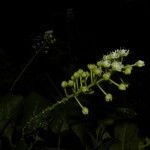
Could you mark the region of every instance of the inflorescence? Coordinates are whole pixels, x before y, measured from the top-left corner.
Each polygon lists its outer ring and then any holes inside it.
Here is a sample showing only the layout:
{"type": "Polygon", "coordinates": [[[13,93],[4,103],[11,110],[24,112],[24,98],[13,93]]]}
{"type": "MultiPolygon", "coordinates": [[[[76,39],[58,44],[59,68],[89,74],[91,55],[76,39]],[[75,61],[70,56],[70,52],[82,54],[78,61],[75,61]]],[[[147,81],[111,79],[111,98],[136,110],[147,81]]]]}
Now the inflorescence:
{"type": "Polygon", "coordinates": [[[108,81],[118,87],[119,90],[123,91],[127,89],[128,88],[128,84],[122,81],[120,82],[122,83],[117,83],[113,80],[111,78],[114,72],[121,72],[126,75],[130,75],[134,66],[141,67],[145,66],[145,65],[144,61],[140,60],[133,64],[129,65],[124,65],[123,62],[123,58],[128,56],[129,52],[129,50],[121,49],[122,50],[117,50],[108,54],[109,55],[104,55],[102,59],[95,64],[89,64],[87,65],[88,71],[84,71],[83,69],[80,69],[74,73],[68,81],[62,81],[61,85],[64,90],[66,97],[68,97],[71,93],[81,108],[82,109],[82,113],[86,115],[87,113],[88,115],[89,111],[87,107],[83,106],[80,102],[78,98],[78,95],[81,93],[86,94],[90,94],[95,92],[92,89],[93,86],[97,86],[105,96],[105,101],[107,102],[111,102],[113,98],[112,94],[105,91],[100,84],[102,83],[100,82],[108,81]]]}
{"type": "Polygon", "coordinates": [[[79,95],[82,94],[93,94],[94,92],[95,91],[91,88],[95,86],[104,94],[105,101],[110,103],[113,99],[113,97],[112,93],[110,93],[104,90],[101,83],[103,82],[107,82],[112,84],[116,86],[119,90],[124,91],[128,88],[128,84],[123,81],[122,79],[120,83],[118,83],[112,79],[113,74],[116,72],[122,73],[125,75],[129,75],[132,73],[133,67],[141,67],[145,66],[145,65],[144,61],[140,60],[139,60],[133,64],[126,64],[128,65],[123,64],[123,59],[129,55],[129,50],[121,49],[115,51],[103,56],[101,60],[100,60],[95,64],[88,64],[87,66],[88,70],[84,71],[83,69],[80,69],[72,74],[71,78],[67,81],[62,81],[61,86],[63,88],[65,95],[66,96],[51,106],[48,107],[40,113],[32,117],[30,121],[27,124],[25,128],[29,128],[33,128],[32,123],[36,124],[34,126],[35,130],[37,127],[35,127],[35,126],[39,126],[45,125],[43,122],[42,125],[41,125],[37,125],[40,123],[41,124],[41,123],[42,118],[46,118],[47,115],[48,117],[48,113],[54,109],[59,105],[61,104],[65,104],[66,102],[72,98],[74,98],[81,108],[82,112],[85,116],[89,114],[89,109],[85,106],[82,105],[79,99],[79,95]]]}

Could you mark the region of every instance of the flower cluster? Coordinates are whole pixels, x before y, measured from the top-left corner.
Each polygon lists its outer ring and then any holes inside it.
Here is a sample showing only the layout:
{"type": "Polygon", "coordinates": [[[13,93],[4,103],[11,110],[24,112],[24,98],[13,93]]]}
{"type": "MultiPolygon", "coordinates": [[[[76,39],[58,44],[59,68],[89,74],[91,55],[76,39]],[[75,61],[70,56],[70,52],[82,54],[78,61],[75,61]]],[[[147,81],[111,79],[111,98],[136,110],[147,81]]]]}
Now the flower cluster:
{"type": "MultiPolygon", "coordinates": [[[[104,90],[102,86],[103,86],[103,82],[106,82],[111,83],[111,86],[114,85],[118,88],[118,90],[124,91],[128,88],[128,84],[126,83],[122,80],[118,83],[113,79],[113,74],[119,72],[119,74],[121,73],[125,75],[129,75],[131,74],[134,67],[141,67],[145,66],[145,65],[144,61],[140,60],[139,60],[133,64],[123,64],[123,59],[128,56],[130,50],[126,50],[122,49],[121,50],[117,50],[108,54],[109,55],[104,55],[101,60],[100,60],[95,64],[88,64],[87,67],[88,68],[86,71],[82,69],[80,69],[72,74],[72,75],[68,81],[62,81],[61,85],[65,93],[65,96],[54,104],[50,106],[49,106],[41,112],[30,119],[30,120],[24,128],[23,130],[29,130],[33,127],[32,124],[34,124],[34,129],[45,126],[45,121],[41,123],[38,123],[49,114],[49,112],[56,108],[57,106],[61,104],[65,104],[66,102],[72,98],[74,98],[80,107],[83,115],[88,115],[89,113],[89,108],[85,106],[82,105],[79,99],[79,95],[82,94],[93,94],[94,92],[93,87],[95,86],[101,91],[104,96],[106,102],[110,102],[113,100],[113,96],[111,92],[107,91],[104,90]]],[[[50,34],[51,36],[51,31],[46,33],[46,37],[45,38],[49,37],[50,34]]]]}
{"type": "Polygon", "coordinates": [[[81,93],[86,94],[93,94],[94,92],[92,89],[93,86],[97,86],[105,96],[105,101],[107,102],[111,102],[113,98],[112,94],[108,92],[107,92],[102,88],[100,84],[105,81],[108,81],[118,87],[119,90],[123,91],[127,89],[128,85],[128,84],[121,81],[121,83],[117,83],[113,80],[111,78],[114,72],[121,72],[126,75],[130,75],[134,66],[141,67],[142,67],[145,65],[144,61],[140,60],[133,64],[129,65],[130,64],[124,65],[123,62],[123,58],[128,56],[129,52],[129,50],[122,49],[120,50],[117,49],[116,51],[112,52],[107,55],[104,55],[102,59],[95,64],[89,64],[87,65],[88,71],[84,71],[83,69],[79,69],[78,71],[74,72],[70,79],[67,81],[63,81],[61,84],[61,85],[65,92],[67,98],[68,97],[71,95],[73,95],[73,96],[78,103],[82,110],[83,115],[87,115],[89,112],[88,108],[82,105],[78,99],[78,95],[81,93]]]}

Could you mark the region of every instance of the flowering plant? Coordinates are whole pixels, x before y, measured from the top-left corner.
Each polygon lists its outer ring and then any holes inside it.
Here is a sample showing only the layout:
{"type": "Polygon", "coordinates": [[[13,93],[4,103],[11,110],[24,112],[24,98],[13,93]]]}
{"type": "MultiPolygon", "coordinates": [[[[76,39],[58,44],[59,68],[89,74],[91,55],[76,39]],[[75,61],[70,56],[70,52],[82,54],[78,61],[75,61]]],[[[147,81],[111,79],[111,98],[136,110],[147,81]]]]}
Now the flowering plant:
{"type": "Polygon", "coordinates": [[[104,96],[106,103],[111,103],[113,100],[113,95],[112,93],[107,91],[102,87],[104,82],[115,86],[121,91],[125,91],[128,87],[128,83],[125,82],[121,79],[119,83],[118,83],[113,79],[113,75],[117,73],[126,75],[130,75],[131,74],[134,67],[141,67],[145,66],[145,64],[143,60],[139,60],[132,64],[124,64],[124,58],[128,56],[129,54],[129,50],[121,49],[120,49],[115,50],[115,51],[103,56],[101,60],[100,60],[95,64],[88,64],[87,66],[88,70],[86,70],[80,69],[73,73],[71,77],[67,81],[63,81],[61,82],[61,86],[64,90],[65,96],[60,100],[48,107],[38,114],[34,115],[27,123],[23,130],[24,134],[25,133],[31,130],[35,132],[38,128],[42,128],[46,129],[49,125],[48,117],[49,119],[51,114],[52,110],[57,110],[57,107],[61,105],[62,105],[63,108],[70,100],[74,99],[77,103],[81,109],[82,114],[86,116],[90,114],[90,111],[88,107],[81,103],[80,99],[80,95],[94,94],[95,92],[94,86],[95,87],[96,87],[101,91],[104,96]]]}

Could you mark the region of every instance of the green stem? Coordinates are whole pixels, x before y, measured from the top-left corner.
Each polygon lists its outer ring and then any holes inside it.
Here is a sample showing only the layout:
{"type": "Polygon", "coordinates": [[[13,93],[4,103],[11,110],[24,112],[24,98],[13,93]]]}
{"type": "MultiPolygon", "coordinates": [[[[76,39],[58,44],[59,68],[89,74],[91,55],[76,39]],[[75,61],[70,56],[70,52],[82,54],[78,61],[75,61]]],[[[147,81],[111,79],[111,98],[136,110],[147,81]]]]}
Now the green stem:
{"type": "Polygon", "coordinates": [[[76,88],[77,92],[79,88],[78,82],[78,79],[76,79],[76,88]]]}
{"type": "Polygon", "coordinates": [[[80,75],[80,85],[82,88],[82,77],[80,75]]]}
{"type": "Polygon", "coordinates": [[[105,94],[103,95],[107,95],[107,94],[99,84],[97,84],[98,88],[105,94]]]}
{"type": "Polygon", "coordinates": [[[67,98],[68,96],[68,94],[66,88],[64,88],[64,91],[67,98]]]}
{"type": "Polygon", "coordinates": [[[75,99],[80,106],[82,109],[83,107],[82,105],[76,96],[74,96],[75,99]]]}
{"type": "Polygon", "coordinates": [[[93,83],[93,73],[90,69],[90,71],[91,83],[93,83]]]}
{"type": "Polygon", "coordinates": [[[110,82],[117,86],[118,86],[120,85],[111,79],[109,79],[110,82]]]}

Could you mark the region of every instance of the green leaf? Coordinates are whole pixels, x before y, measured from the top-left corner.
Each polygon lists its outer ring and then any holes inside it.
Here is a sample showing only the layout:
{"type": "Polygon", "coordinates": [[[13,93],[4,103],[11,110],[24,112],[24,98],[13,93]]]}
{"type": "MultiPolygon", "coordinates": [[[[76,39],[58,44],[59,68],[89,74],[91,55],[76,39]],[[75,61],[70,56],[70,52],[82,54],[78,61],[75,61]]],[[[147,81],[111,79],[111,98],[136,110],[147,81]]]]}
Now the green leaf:
{"type": "Polygon", "coordinates": [[[50,102],[40,95],[34,92],[32,92],[24,98],[23,107],[22,117],[20,121],[20,126],[21,128],[25,126],[25,125],[32,117],[36,115],[44,109],[49,105],[50,105],[50,102]]]}
{"type": "Polygon", "coordinates": [[[125,122],[121,122],[123,123],[118,123],[118,125],[116,125],[114,133],[115,134],[115,138],[119,141],[116,143],[115,143],[111,146],[111,150],[137,150],[138,148],[138,127],[133,123],[125,122]]]}
{"type": "Polygon", "coordinates": [[[83,145],[85,145],[85,141],[86,143],[85,138],[87,135],[88,131],[86,125],[82,123],[78,123],[80,124],[76,124],[71,127],[76,136],[78,137],[83,145]]]}
{"type": "Polygon", "coordinates": [[[15,122],[20,114],[19,112],[20,112],[22,104],[23,97],[19,95],[13,96],[8,94],[8,95],[5,96],[0,98],[0,130],[4,130],[2,129],[4,128],[10,124],[10,123],[15,122]]]}

